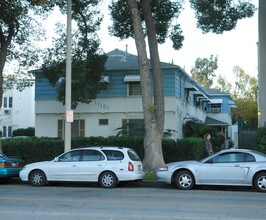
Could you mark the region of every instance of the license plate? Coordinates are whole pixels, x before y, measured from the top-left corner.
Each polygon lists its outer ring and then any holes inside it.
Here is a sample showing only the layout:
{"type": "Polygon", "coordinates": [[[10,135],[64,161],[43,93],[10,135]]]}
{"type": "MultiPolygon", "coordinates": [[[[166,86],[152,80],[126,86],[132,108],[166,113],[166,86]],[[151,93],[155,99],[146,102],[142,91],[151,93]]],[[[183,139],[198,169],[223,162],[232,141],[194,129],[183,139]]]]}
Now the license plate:
{"type": "Polygon", "coordinates": [[[142,169],[141,165],[138,165],[138,171],[142,171],[142,169]]]}
{"type": "Polygon", "coordinates": [[[17,166],[16,163],[11,163],[12,167],[16,167],[17,166]]]}

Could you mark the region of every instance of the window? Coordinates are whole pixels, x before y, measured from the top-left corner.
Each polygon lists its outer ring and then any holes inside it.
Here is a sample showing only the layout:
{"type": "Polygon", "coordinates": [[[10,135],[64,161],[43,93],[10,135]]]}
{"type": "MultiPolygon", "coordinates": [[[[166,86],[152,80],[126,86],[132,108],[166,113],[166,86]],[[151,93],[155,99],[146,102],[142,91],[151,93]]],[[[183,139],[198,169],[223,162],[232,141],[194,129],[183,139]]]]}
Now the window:
{"type": "Polygon", "coordinates": [[[12,137],[12,126],[3,126],[3,136],[1,137],[12,137]]]}
{"type": "Polygon", "coordinates": [[[145,132],[144,129],[144,119],[122,119],[122,133],[128,135],[139,135],[143,136],[145,132]]]}
{"type": "MultiPolygon", "coordinates": [[[[83,119],[81,120],[74,120],[72,124],[71,122],[71,136],[74,137],[84,137],[85,135],[85,120],[83,119]]],[[[64,120],[58,120],[58,138],[64,138],[64,120]]]]}
{"type": "Polygon", "coordinates": [[[255,157],[254,156],[250,154],[246,154],[245,157],[245,162],[255,162],[255,157]]]}
{"type": "Polygon", "coordinates": [[[141,87],[140,82],[128,82],[128,92],[129,96],[137,95],[141,95],[141,87]]]}
{"type": "Polygon", "coordinates": [[[59,157],[58,161],[64,162],[68,162],[79,161],[81,156],[83,152],[82,150],[74,150],[76,151],[72,151],[68,152],[65,154],[59,157]]]}
{"type": "Polygon", "coordinates": [[[210,111],[211,109],[211,113],[221,113],[221,104],[211,104],[211,108],[210,111]]]}
{"type": "Polygon", "coordinates": [[[103,150],[103,151],[107,158],[107,160],[122,160],[124,159],[124,155],[121,151],[113,150],[103,150]]]}
{"type": "Polygon", "coordinates": [[[13,106],[13,97],[4,97],[3,102],[3,108],[12,108],[13,106]]]}
{"type": "Polygon", "coordinates": [[[13,98],[11,97],[9,97],[9,103],[8,107],[11,108],[12,108],[13,104],[13,98]]]}
{"type": "Polygon", "coordinates": [[[244,160],[245,154],[243,153],[238,153],[232,152],[234,153],[226,153],[215,156],[217,157],[212,158],[212,162],[215,163],[229,163],[244,162],[244,160]]]}
{"type": "Polygon", "coordinates": [[[108,119],[99,119],[99,125],[108,125],[108,119]]]}
{"type": "Polygon", "coordinates": [[[85,150],[82,160],[83,161],[100,161],[105,159],[105,158],[101,152],[94,150],[85,150]]]}
{"type": "Polygon", "coordinates": [[[136,161],[140,161],[140,159],[136,152],[132,150],[128,150],[128,155],[131,160],[136,161]]]}

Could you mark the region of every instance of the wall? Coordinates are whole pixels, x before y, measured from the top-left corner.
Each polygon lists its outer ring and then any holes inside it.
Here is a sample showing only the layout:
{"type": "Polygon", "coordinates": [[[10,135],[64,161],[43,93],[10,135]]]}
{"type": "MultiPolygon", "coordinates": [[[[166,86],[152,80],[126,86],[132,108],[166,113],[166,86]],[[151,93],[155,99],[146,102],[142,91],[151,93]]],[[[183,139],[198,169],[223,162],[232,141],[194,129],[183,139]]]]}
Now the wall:
{"type": "Polygon", "coordinates": [[[35,104],[34,100],[35,94],[35,90],[34,86],[26,88],[24,90],[20,92],[19,90],[14,89],[5,91],[3,95],[3,99],[5,97],[12,97],[12,108],[3,108],[3,104],[0,112],[0,116],[1,126],[0,128],[2,132],[3,130],[3,126],[12,126],[12,130],[15,130],[21,128],[35,127],[35,104]],[[7,111],[4,110],[9,110],[7,111]],[[5,112],[10,112],[8,113],[5,112]]]}

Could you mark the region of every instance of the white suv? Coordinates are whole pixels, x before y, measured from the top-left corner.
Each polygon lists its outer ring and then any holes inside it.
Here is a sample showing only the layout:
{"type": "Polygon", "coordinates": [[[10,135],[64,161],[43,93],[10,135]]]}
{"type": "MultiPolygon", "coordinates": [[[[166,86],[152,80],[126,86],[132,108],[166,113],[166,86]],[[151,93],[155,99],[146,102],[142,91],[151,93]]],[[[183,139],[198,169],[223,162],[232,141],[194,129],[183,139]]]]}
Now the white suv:
{"type": "Polygon", "coordinates": [[[135,151],[129,148],[119,147],[110,147],[106,146],[102,147],[94,146],[96,147],[90,147],[78,148],[62,154],[51,161],[40,162],[29,164],[23,167],[19,174],[22,181],[29,181],[34,186],[42,186],[51,181],[69,181],[98,182],[103,188],[111,188],[116,186],[119,182],[128,181],[142,180],[144,176],[144,173],[142,169],[142,163],[139,158],[139,157],[135,151]]]}

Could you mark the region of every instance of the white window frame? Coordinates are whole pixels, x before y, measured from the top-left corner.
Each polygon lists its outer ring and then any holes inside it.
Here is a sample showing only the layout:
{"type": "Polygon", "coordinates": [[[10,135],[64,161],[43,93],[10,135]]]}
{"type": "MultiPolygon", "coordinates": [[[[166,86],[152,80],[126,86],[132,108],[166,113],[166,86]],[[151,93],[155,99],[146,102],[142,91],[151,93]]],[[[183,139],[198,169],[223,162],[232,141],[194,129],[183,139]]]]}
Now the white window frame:
{"type": "Polygon", "coordinates": [[[13,97],[3,97],[3,102],[2,106],[3,104],[3,109],[11,109],[13,106],[13,97]]]}
{"type": "Polygon", "coordinates": [[[3,126],[2,138],[3,137],[12,137],[12,126],[3,126]]]}

